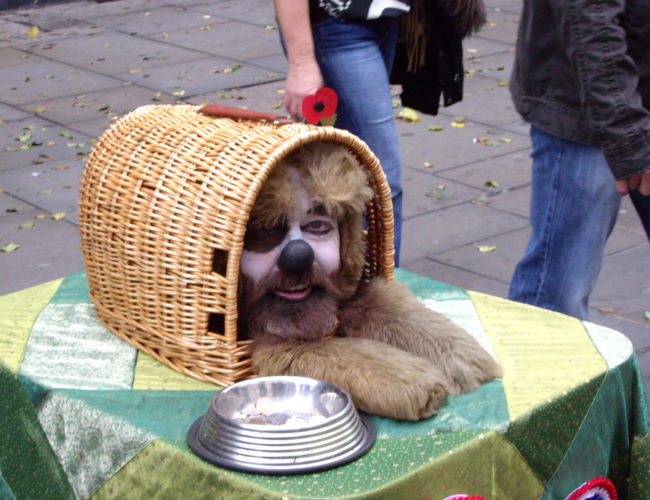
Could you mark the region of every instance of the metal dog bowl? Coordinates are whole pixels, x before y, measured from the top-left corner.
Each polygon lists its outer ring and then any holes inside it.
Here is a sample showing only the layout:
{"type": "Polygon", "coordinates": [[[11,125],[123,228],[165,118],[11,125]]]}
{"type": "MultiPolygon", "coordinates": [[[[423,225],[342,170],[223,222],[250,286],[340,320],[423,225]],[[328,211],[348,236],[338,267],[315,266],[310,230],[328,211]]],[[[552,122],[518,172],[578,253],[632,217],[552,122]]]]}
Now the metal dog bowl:
{"type": "Polygon", "coordinates": [[[373,444],[376,436],[375,428],[368,418],[359,414],[353,405],[350,396],[339,387],[316,379],[290,376],[273,376],[248,380],[232,385],[214,396],[205,415],[193,423],[188,434],[188,445],[197,455],[211,463],[243,471],[263,473],[294,473],[328,469],[348,462],[363,455],[373,444]]]}

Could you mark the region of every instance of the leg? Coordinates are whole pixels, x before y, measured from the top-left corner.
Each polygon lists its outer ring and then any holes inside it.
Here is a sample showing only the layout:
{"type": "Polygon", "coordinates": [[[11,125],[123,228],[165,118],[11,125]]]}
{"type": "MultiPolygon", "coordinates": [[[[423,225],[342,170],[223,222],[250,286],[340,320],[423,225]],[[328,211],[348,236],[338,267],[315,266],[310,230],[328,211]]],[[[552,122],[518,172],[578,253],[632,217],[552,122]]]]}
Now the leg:
{"type": "Polygon", "coordinates": [[[555,137],[532,127],[531,134],[533,145],[533,174],[531,206],[531,222],[533,229],[525,254],[516,267],[510,286],[509,299],[561,312],[583,319],[588,318],[588,300],[601,268],[605,244],[614,226],[620,205],[620,197],[615,190],[615,180],[600,150],[555,137]]]}
{"type": "Polygon", "coordinates": [[[399,144],[393,112],[388,76],[393,57],[398,26],[398,21],[394,19],[357,23],[331,18],[314,26],[313,31],[318,61],[326,84],[335,90],[339,97],[336,126],[350,131],[365,141],[378,158],[386,175],[391,190],[395,223],[395,261],[398,266],[401,235],[402,211],[402,188],[399,144]]]}

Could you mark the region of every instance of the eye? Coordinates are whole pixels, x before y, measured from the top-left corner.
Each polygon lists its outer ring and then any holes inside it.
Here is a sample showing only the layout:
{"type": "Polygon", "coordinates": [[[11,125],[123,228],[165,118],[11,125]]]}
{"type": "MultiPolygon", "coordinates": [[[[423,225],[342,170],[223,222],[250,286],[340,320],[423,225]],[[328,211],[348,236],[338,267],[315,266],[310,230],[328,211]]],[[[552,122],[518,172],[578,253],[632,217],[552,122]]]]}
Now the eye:
{"type": "Polygon", "coordinates": [[[256,252],[264,253],[271,250],[281,243],[285,236],[287,231],[286,224],[283,223],[275,226],[252,226],[247,229],[244,239],[244,249],[256,252]]]}
{"type": "Polygon", "coordinates": [[[301,229],[306,232],[316,235],[325,235],[331,232],[334,228],[331,222],[327,220],[315,219],[302,226],[301,229]]]}

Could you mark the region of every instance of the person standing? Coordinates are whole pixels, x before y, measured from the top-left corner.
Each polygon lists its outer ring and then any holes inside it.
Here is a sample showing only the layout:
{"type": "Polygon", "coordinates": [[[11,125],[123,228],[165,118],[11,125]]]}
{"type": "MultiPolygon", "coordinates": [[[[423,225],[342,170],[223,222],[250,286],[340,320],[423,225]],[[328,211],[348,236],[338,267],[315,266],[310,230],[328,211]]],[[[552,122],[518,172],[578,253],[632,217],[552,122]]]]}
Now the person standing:
{"type": "Polygon", "coordinates": [[[335,126],[347,130],[361,138],[377,156],[386,175],[392,196],[395,227],[395,264],[399,265],[399,250],[401,239],[402,205],[402,187],[400,153],[398,138],[393,112],[389,80],[399,26],[399,16],[408,11],[409,5],[405,2],[390,2],[396,5],[382,16],[383,12],[370,13],[376,18],[369,20],[348,21],[344,18],[332,16],[313,1],[311,7],[308,0],[275,0],[276,12],[286,50],[289,66],[285,89],[285,105],[288,112],[294,119],[303,120],[301,108],[303,98],[324,86],[334,89],[337,93],[339,101],[335,126]]]}
{"type": "Polygon", "coordinates": [[[334,89],[339,99],[335,126],[349,131],[362,139],[379,159],[391,190],[395,227],[395,264],[399,265],[402,224],[402,185],[400,151],[394,115],[390,84],[401,20],[407,14],[411,22],[413,38],[421,38],[417,49],[408,51],[404,58],[417,54],[421,62],[410,66],[400,61],[400,75],[395,83],[405,83],[406,92],[402,96],[403,104],[433,115],[437,112],[440,95],[444,93],[444,105],[448,106],[462,99],[462,38],[484,22],[484,12],[481,0],[442,0],[438,1],[410,0],[273,0],[289,67],[285,87],[285,107],[293,119],[303,120],[301,108],[303,98],[324,86],[334,89]],[[426,89],[426,96],[420,96],[420,89],[426,89]],[[431,44],[447,44],[442,48],[431,44]]]}
{"type": "Polygon", "coordinates": [[[588,319],[588,301],[602,266],[605,244],[616,222],[622,196],[633,193],[635,205],[647,231],[650,199],[650,0],[576,0],[569,2],[558,0],[524,0],[510,89],[515,108],[531,126],[533,168],[532,177],[531,214],[532,233],[524,255],[515,268],[509,291],[510,299],[565,313],[583,319],[588,319]]]}

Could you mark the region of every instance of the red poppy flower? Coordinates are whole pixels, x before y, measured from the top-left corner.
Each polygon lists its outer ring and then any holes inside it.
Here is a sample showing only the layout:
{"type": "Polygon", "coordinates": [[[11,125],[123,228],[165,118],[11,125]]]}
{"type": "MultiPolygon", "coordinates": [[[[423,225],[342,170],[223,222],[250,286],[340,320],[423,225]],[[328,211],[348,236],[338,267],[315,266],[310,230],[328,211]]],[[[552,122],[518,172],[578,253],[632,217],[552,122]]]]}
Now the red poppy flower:
{"type": "Polygon", "coordinates": [[[330,88],[325,87],[321,88],[314,94],[307,95],[303,100],[302,105],[302,113],[308,123],[316,124],[322,120],[330,117],[335,114],[338,103],[338,97],[335,91],[330,88]]]}
{"type": "Polygon", "coordinates": [[[602,477],[598,477],[583,484],[569,495],[566,500],[588,499],[593,500],[617,500],[617,493],[615,487],[609,479],[602,477]]]}

